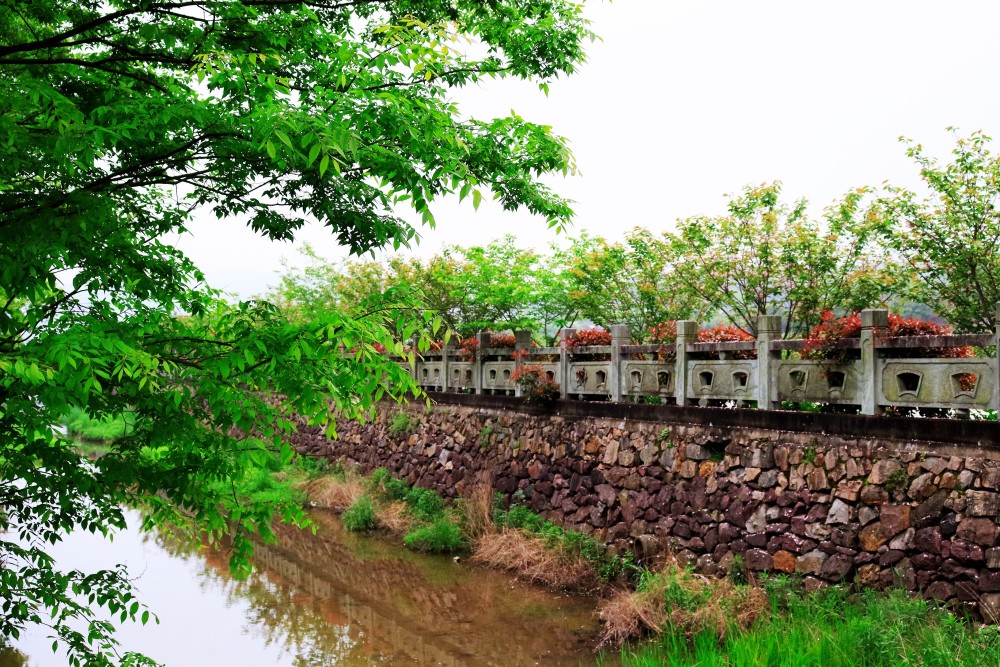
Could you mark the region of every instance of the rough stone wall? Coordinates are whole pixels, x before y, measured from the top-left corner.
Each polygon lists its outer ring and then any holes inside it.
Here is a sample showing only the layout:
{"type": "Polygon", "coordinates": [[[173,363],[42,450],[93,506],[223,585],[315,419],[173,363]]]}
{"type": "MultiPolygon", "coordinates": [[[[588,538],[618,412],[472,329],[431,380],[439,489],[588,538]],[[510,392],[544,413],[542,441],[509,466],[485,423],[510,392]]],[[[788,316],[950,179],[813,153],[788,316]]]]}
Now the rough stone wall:
{"type": "Polygon", "coordinates": [[[297,438],[299,450],[357,463],[366,471],[383,466],[395,475],[450,496],[461,495],[485,475],[508,498],[523,499],[532,509],[567,527],[590,533],[617,549],[632,549],[642,558],[670,549],[708,573],[725,571],[739,555],[749,570],[801,573],[808,588],[848,580],[875,587],[898,585],[976,612],[989,619],[1000,619],[1000,450],[669,423],[559,417],[500,410],[439,405],[434,407],[386,408],[372,424],[341,423],[337,442],[305,429],[297,438]],[[400,412],[408,415],[407,429],[400,428],[400,412]]]}

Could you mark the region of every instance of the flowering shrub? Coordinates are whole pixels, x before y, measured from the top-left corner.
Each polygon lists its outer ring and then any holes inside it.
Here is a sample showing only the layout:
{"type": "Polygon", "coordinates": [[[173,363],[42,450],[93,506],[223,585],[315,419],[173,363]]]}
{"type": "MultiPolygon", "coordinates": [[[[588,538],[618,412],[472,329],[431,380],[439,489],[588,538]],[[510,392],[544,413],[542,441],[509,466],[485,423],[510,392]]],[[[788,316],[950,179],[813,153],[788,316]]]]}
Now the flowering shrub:
{"type": "Polygon", "coordinates": [[[676,349],[677,325],[675,320],[670,320],[648,327],[648,331],[651,343],[656,344],[660,346],[656,353],[656,359],[660,361],[671,361],[676,358],[676,349]]]}
{"type": "Polygon", "coordinates": [[[654,325],[648,328],[651,343],[655,344],[672,345],[676,343],[677,333],[677,326],[676,321],[672,320],[654,325]]]}
{"type": "Polygon", "coordinates": [[[516,338],[514,334],[504,334],[491,334],[490,341],[490,347],[495,348],[514,348],[516,343],[516,338]]]}
{"type": "Polygon", "coordinates": [[[475,336],[460,339],[456,347],[462,358],[466,361],[471,362],[475,360],[479,345],[478,338],[475,336]]]}
{"type": "MultiPolygon", "coordinates": [[[[735,326],[729,325],[720,325],[706,330],[700,330],[697,335],[697,341],[701,343],[724,342],[752,342],[756,339],[750,334],[735,326]]],[[[756,351],[752,350],[729,352],[730,358],[744,360],[756,358],[756,351]]]]}
{"type": "Polygon", "coordinates": [[[522,391],[528,402],[541,405],[551,405],[559,396],[559,387],[540,365],[520,365],[512,374],[511,379],[522,391]]]}
{"type": "MultiPolygon", "coordinates": [[[[813,359],[844,360],[850,350],[835,347],[838,340],[859,338],[861,334],[861,321],[858,313],[838,318],[828,311],[821,316],[821,323],[814,328],[806,339],[804,357],[813,359]]],[[[938,324],[913,318],[904,318],[897,314],[888,314],[888,326],[882,335],[886,337],[947,335],[952,333],[951,325],[938,324]]],[[[925,347],[927,348],[899,349],[893,351],[893,356],[899,358],[927,357],[938,358],[967,358],[974,355],[971,347],[941,348],[925,347]]]]}
{"type": "Polygon", "coordinates": [[[611,344],[611,332],[602,329],[592,328],[578,331],[572,336],[567,338],[563,342],[564,347],[568,350],[572,350],[579,347],[598,346],[606,346],[611,344]]]}

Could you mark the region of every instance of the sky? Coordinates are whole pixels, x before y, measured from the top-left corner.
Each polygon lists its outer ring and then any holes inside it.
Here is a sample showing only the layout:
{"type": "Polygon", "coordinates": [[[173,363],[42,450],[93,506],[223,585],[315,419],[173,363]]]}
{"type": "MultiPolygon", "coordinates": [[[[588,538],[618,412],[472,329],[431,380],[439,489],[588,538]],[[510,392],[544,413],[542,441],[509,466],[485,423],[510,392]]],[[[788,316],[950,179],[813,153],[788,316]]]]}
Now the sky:
{"type": "MultiPolygon", "coordinates": [[[[978,129],[998,138],[995,150],[1000,152],[1000,88],[995,77],[1000,63],[1000,3],[993,0],[809,0],[587,0],[586,12],[601,40],[588,48],[588,61],[575,75],[552,82],[547,98],[533,83],[514,81],[491,82],[457,91],[454,96],[464,113],[479,118],[506,115],[512,109],[526,119],[549,125],[569,140],[581,173],[546,179],[561,195],[574,199],[576,215],[570,236],[585,231],[616,240],[638,225],[659,232],[671,230],[679,218],[724,213],[725,193],[737,193],[746,185],[781,180],[786,199],[808,198],[814,215],[852,188],[884,183],[919,188],[919,173],[898,139],[904,135],[923,145],[927,153],[947,162],[955,137],[945,128],[955,126],[962,136],[978,129]]],[[[219,221],[209,214],[196,220],[178,244],[202,268],[211,284],[245,298],[263,292],[276,281],[282,258],[299,264],[298,245],[306,241],[329,260],[347,257],[318,223],[304,229],[295,243],[273,243],[257,237],[239,221],[219,221]]],[[[565,241],[530,214],[506,212],[487,198],[476,212],[469,203],[446,198],[433,205],[437,227],[424,230],[413,255],[430,256],[447,244],[478,245],[510,233],[521,247],[541,249],[565,241]]]]}

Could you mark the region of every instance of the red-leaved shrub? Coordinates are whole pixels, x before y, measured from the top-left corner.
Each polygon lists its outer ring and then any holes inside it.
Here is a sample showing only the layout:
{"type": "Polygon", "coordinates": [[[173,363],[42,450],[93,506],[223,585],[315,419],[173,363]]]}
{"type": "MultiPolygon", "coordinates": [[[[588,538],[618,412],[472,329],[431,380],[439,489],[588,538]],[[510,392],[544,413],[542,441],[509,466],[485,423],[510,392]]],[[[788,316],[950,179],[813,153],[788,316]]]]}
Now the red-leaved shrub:
{"type": "MultiPolygon", "coordinates": [[[[812,329],[807,339],[803,357],[812,359],[843,360],[847,358],[848,349],[835,347],[838,340],[861,337],[861,319],[858,313],[838,318],[828,311],[821,316],[821,323],[812,329]]],[[[909,336],[927,336],[948,335],[952,333],[951,325],[939,324],[913,318],[904,318],[897,314],[888,314],[888,328],[881,334],[886,338],[909,336]]],[[[974,356],[971,347],[944,348],[940,347],[921,347],[923,348],[896,349],[891,352],[894,358],[966,358],[974,356]]]]}
{"type": "Polygon", "coordinates": [[[572,350],[579,347],[600,346],[606,346],[611,344],[611,332],[602,329],[593,328],[576,331],[574,335],[564,340],[563,344],[567,350],[572,350]]]}

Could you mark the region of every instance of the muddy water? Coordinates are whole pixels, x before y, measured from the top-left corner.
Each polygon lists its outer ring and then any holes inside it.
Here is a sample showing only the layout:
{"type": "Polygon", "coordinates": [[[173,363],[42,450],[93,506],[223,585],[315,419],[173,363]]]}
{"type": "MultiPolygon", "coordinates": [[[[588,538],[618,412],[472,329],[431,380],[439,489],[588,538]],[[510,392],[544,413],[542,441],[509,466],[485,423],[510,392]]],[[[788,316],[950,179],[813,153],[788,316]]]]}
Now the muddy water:
{"type": "MultiPolygon", "coordinates": [[[[327,514],[316,514],[317,535],[282,527],[278,546],[258,547],[255,560],[257,572],[245,581],[231,579],[225,552],[181,543],[162,533],[142,535],[135,530],[123,531],[111,542],[90,535],[74,536],[59,548],[58,558],[66,566],[97,569],[112,562],[127,562],[141,599],[160,617],[159,625],[125,625],[118,634],[123,644],[171,667],[217,667],[221,665],[302,667],[380,665],[507,666],[530,665],[592,665],[596,661],[589,647],[596,629],[593,599],[558,595],[510,580],[507,575],[451,562],[449,558],[414,554],[378,540],[360,537],[344,531],[338,520],[327,514]]],[[[0,666],[25,664],[34,667],[63,667],[66,656],[54,653],[44,632],[33,632],[16,644],[28,662],[0,654],[0,666]]],[[[137,515],[129,523],[138,525],[137,515]]]]}

